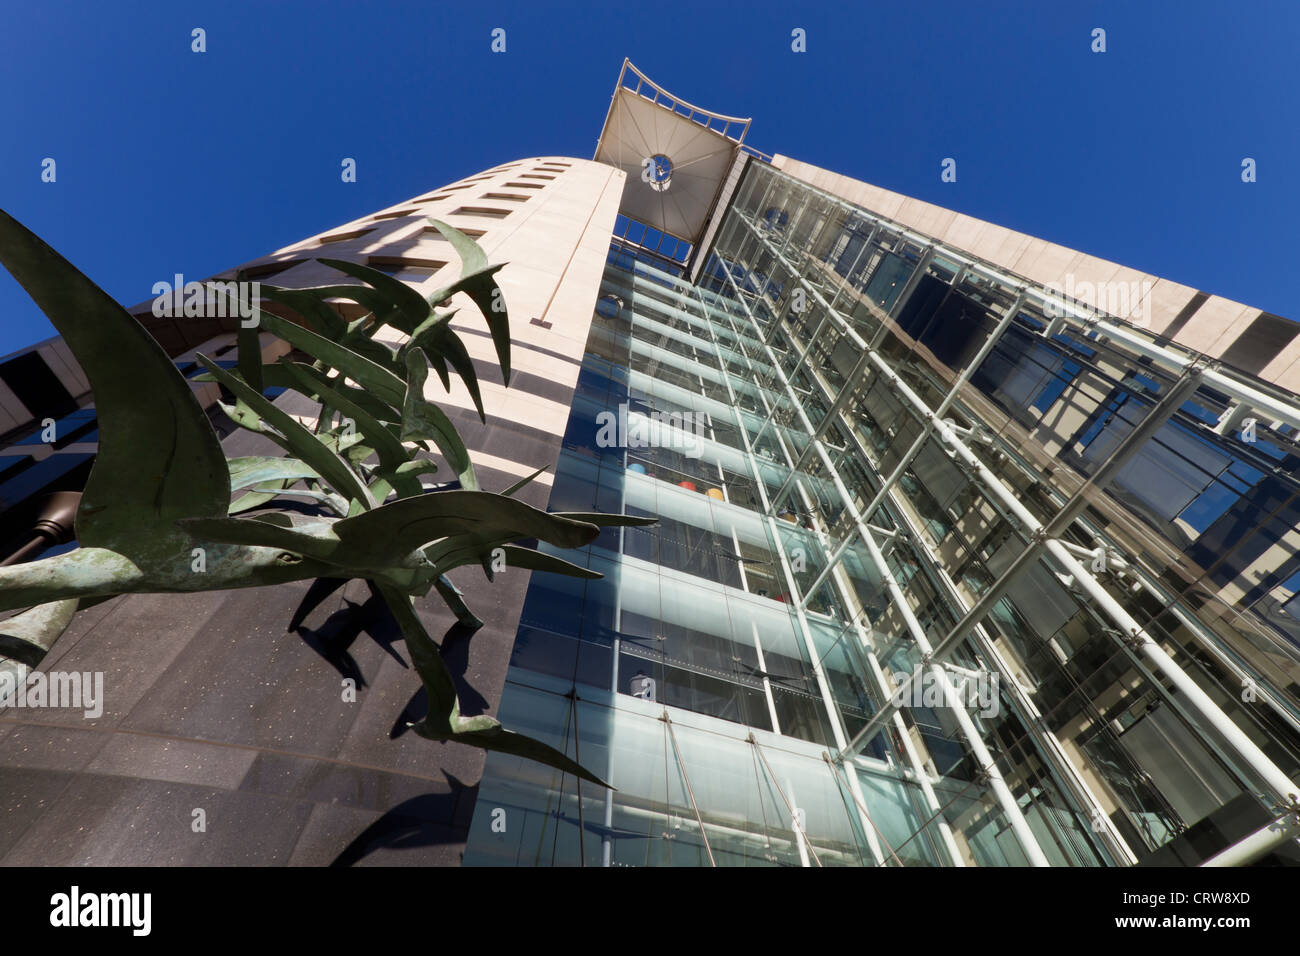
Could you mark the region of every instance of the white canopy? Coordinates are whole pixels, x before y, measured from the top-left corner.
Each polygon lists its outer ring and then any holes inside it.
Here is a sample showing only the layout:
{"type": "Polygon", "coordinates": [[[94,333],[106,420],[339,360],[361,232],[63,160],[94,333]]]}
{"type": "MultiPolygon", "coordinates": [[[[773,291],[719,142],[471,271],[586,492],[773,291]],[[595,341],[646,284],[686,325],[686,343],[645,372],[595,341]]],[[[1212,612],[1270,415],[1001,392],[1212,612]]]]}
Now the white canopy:
{"type": "Polygon", "coordinates": [[[714,202],[751,121],[715,113],[694,106],[666,92],[625,60],[594,159],[622,169],[628,174],[620,211],[629,218],[696,244],[700,239],[714,202]],[[654,182],[647,182],[643,176],[647,160],[653,160],[654,182]]]}

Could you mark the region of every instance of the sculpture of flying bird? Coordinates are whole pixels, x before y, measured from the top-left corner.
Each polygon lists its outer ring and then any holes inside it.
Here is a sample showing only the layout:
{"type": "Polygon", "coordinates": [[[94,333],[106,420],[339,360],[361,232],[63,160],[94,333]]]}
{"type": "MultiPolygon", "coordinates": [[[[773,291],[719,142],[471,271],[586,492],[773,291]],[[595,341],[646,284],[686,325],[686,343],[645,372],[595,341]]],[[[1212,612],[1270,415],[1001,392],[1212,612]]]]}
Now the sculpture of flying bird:
{"type": "Polygon", "coordinates": [[[0,623],[0,667],[21,676],[41,658],[83,604],[125,593],[186,592],[265,586],[312,578],[371,580],[394,614],[428,695],[429,714],[412,728],[421,736],[525,756],[601,785],[608,785],[557,749],[506,729],[491,716],[463,717],[451,674],[411,601],[435,588],[463,623],[480,626],[445,574],[461,565],[479,563],[491,579],[495,563],[592,579],[601,575],[547,553],[510,543],[534,538],[559,548],[580,548],[594,540],[602,527],[652,524],[654,519],[590,513],[547,513],[510,497],[541,470],[499,494],[479,490],[468,452],[448,417],[423,394],[429,366],[449,388],[448,362],[465,383],[481,418],[485,417],[473,362],[437,304],[465,292],[488,322],[506,384],[510,373],[508,320],[492,267],[475,241],[442,222],[431,220],[462,257],[462,275],[455,283],[426,297],[384,273],[341,260],[319,260],[363,283],[292,290],[263,287],[263,296],[297,313],[302,325],[257,308],[257,325],[239,330],[238,369],[226,370],[200,354],[209,381],[218,381],[237,401],[223,407],[237,424],[267,437],[288,452],[286,457],[227,458],[187,379],[134,317],[32,232],[0,210],[0,260],[57,328],[89,379],[99,422],[99,449],[75,519],[78,548],[65,554],[0,568],[0,610],[31,609],[0,623]],[[271,384],[291,388],[322,405],[314,431],[262,395],[271,384]],[[417,454],[432,442],[458,476],[459,490],[426,490],[418,477],[437,466],[417,454]],[[258,328],[280,335],[315,361],[262,364],[258,328]],[[319,518],[274,511],[236,517],[283,494],[305,495],[321,503],[319,518]],[[347,322],[331,303],[340,297],[359,304],[368,314],[347,322]],[[373,337],[385,325],[408,336],[396,350],[373,337]],[[231,490],[252,489],[232,504],[231,490]]]}

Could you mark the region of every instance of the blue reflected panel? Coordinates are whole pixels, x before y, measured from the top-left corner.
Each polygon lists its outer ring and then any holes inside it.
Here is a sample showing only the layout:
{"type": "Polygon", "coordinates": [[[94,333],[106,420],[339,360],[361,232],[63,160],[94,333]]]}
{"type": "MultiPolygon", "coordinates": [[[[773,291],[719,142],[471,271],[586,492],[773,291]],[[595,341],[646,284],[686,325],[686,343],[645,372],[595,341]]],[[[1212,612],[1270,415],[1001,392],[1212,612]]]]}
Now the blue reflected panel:
{"type": "MultiPolygon", "coordinates": [[[[870,814],[868,826],[873,825],[885,855],[892,861],[895,857],[905,865],[912,866],[938,865],[940,861],[933,844],[939,840],[935,824],[923,829],[926,818],[919,815],[915,805],[919,798],[915,786],[902,784],[898,779],[858,768],[856,772],[866,812],[870,814]]],[[[852,803],[853,809],[858,809],[856,801],[852,803]]]]}

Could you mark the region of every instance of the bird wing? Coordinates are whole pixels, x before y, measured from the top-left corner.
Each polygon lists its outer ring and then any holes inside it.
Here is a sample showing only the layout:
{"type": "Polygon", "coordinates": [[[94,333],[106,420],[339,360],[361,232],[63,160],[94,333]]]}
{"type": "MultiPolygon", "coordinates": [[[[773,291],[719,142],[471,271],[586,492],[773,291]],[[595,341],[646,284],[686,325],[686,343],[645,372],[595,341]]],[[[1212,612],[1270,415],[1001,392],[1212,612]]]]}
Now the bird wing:
{"type": "Polygon", "coordinates": [[[451,490],[396,500],[370,511],[338,521],[332,529],[344,546],[349,559],[359,564],[380,563],[394,554],[404,554],[438,539],[458,534],[502,534],[509,540],[537,538],[561,548],[583,547],[597,537],[599,529],[590,523],[553,515],[512,499],[481,491],[451,490]]]}
{"type": "Polygon", "coordinates": [[[176,533],[172,522],[179,518],[224,516],[229,505],[231,491],[226,460],[214,431],[184,377],[142,325],[85,275],[19,222],[0,210],[0,261],[24,288],[62,336],[89,380],[99,421],[99,449],[76,518],[77,539],[82,546],[111,548],[134,558],[160,546],[176,533]]]}
{"type": "Polygon", "coordinates": [[[421,735],[436,740],[447,740],[530,759],[580,777],[599,786],[609,785],[560,751],[538,740],[506,729],[495,718],[485,715],[466,718],[460,715],[459,702],[453,678],[442,657],[439,649],[427,632],[409,597],[391,586],[380,582],[377,587],[392,611],[403,633],[414,667],[420,676],[429,700],[428,716],[415,728],[421,735]]]}
{"type": "Polygon", "coordinates": [[[487,323],[495,348],[504,383],[508,388],[511,371],[511,343],[508,315],[495,275],[505,264],[488,266],[486,255],[478,244],[461,231],[442,221],[429,219],[430,223],[446,238],[461,259],[462,271],[460,278],[450,285],[427,296],[431,303],[441,303],[459,291],[468,295],[478,308],[487,323]]]}

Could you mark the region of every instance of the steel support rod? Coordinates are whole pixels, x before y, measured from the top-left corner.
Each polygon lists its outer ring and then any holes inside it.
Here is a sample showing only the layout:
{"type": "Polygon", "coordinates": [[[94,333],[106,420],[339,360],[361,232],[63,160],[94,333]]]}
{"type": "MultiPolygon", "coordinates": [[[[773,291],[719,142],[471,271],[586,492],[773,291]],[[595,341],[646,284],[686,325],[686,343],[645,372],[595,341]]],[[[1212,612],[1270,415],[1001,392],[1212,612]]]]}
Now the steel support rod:
{"type": "Polygon", "coordinates": [[[931,244],[926,247],[916,266],[905,282],[904,286],[870,341],[869,348],[872,352],[879,348],[896,317],[919,283],[934,258],[935,246],[931,244]]]}
{"type": "Polygon", "coordinates": [[[665,709],[660,719],[665,723],[672,743],[675,756],[685,784],[686,791],[699,826],[701,835],[710,864],[713,868],[717,866],[702,818],[685,765],[682,759],[668,711],[665,709]]]}
{"type": "MultiPolygon", "coordinates": [[[[933,431],[935,422],[946,414],[955,402],[962,387],[968,383],[975,370],[982,364],[1023,307],[1024,297],[1023,291],[1005,312],[978,352],[966,365],[931,418],[926,420],[920,433],[870,502],[862,511],[864,519],[869,520],[894,486],[910,466],[933,431]]],[[[813,594],[843,554],[846,546],[842,546],[806,593],[813,594]]],[[[863,361],[868,361],[868,355],[864,353],[863,361]]],[[[776,500],[780,501],[779,493],[776,500]]]]}
{"type": "MultiPolygon", "coordinates": [[[[941,689],[945,699],[954,710],[964,738],[982,769],[987,773],[992,787],[1028,858],[1036,865],[1049,865],[1027,823],[1019,806],[961,702],[957,697],[948,674],[936,664],[930,674],[941,689]]],[[[876,565],[895,605],[925,662],[932,654],[927,636],[870,532],[866,530],[864,539],[872,560],[876,565]]],[[[894,694],[882,697],[881,708],[864,729],[851,740],[845,753],[854,754],[876,734],[867,735],[868,729],[883,714],[878,726],[883,727],[884,720],[893,717],[904,688],[897,688],[894,694]]]]}
{"type": "MultiPolygon", "coordinates": [[[[904,395],[940,433],[947,443],[976,471],[984,488],[998,497],[1032,536],[1026,548],[936,645],[933,652],[936,660],[942,660],[951,653],[1002,598],[1019,573],[1038,558],[1042,547],[1065,530],[1088,502],[1092,494],[1103,489],[1110,480],[1168,420],[1196,389],[1201,377],[1198,369],[1188,370],[1124,439],[1111,457],[1089,478],[1044,526],[1006,486],[979,461],[948,425],[927,409],[921,399],[886,365],[886,373],[891,376],[904,395]]],[[[882,728],[886,714],[876,714],[859,735],[864,743],[882,728]]]]}
{"type": "Polygon", "coordinates": [[[1050,866],[1014,797],[967,711],[964,703],[957,695],[947,675],[939,665],[934,664],[932,670],[948,706],[953,713],[981,769],[988,777],[991,786],[1005,812],[1008,806],[1015,808],[1015,813],[1007,813],[1008,819],[1031,865],[1041,867],[1050,866]]]}
{"type": "MultiPolygon", "coordinates": [[[[1280,768],[1239,728],[1073,555],[1047,532],[1049,527],[1065,528],[1060,520],[1064,511],[1045,527],[942,421],[937,426],[955,452],[977,473],[984,488],[994,493],[1065,570],[1126,637],[1129,644],[1185,695],[1184,699],[1201,718],[1215,730],[1267,786],[1273,796],[1288,803],[1297,788],[1280,768]]],[[[992,605],[987,593],[935,648],[936,660],[953,650],[992,605]]],[[[1177,390],[1189,394],[1201,377],[1199,367],[1194,367],[1165,395],[1168,400],[1177,390]]],[[[1177,410],[1167,401],[1164,408],[1153,409],[1134,432],[1177,410]]],[[[1088,484],[1100,487],[1117,469],[1103,466],[1088,484]]],[[[899,379],[900,390],[919,409],[925,410],[924,403],[899,379]]],[[[1083,506],[1080,500],[1088,489],[1086,484],[1074,497],[1074,513],[1083,506]]],[[[1011,568],[998,579],[1004,588],[1011,568]]],[[[871,723],[858,735],[864,743],[871,723]]],[[[1127,438],[1111,461],[1124,450],[1127,438]]],[[[883,370],[893,375],[886,365],[883,370]]]]}
{"type": "MultiPolygon", "coordinates": [[[[1098,835],[1107,845],[1117,862],[1128,865],[1135,863],[1137,858],[1109,817],[1083,776],[1065,752],[1059,740],[1046,725],[1041,712],[1014,676],[1016,672],[989,638],[983,625],[976,625],[971,634],[973,645],[995,668],[1002,678],[1001,686],[1045,761],[1059,773],[1059,781],[1074,798],[1085,817],[1096,822],[1099,818],[1103,823],[1098,835]]],[[[967,599],[959,590],[934,550],[927,542],[907,508],[899,507],[898,517],[913,546],[924,550],[934,571],[937,585],[945,590],[952,608],[961,614],[968,609],[967,599]]],[[[893,717],[896,726],[902,721],[896,710],[893,717]]]]}
{"type": "MultiPolygon", "coordinates": [[[[1184,352],[1161,345],[1132,326],[1101,316],[1090,315],[1046,290],[1030,286],[1027,291],[1039,308],[1051,310],[1065,319],[1066,325],[1077,331],[1095,331],[1138,356],[1149,359],[1164,370],[1179,374],[1187,367],[1197,363],[1201,356],[1184,352]]],[[[782,180],[823,196],[847,211],[880,226],[888,233],[920,244],[933,243],[944,256],[962,264],[1003,287],[1014,286],[1003,267],[973,257],[964,251],[913,232],[900,224],[850,203],[811,184],[769,167],[762,168],[773,183],[782,180]]],[[[1300,429],[1300,404],[1258,388],[1224,371],[1212,369],[1205,374],[1208,385],[1260,413],[1260,418],[1285,423],[1300,429]]]]}
{"type": "MultiPolygon", "coordinates": [[[[859,532],[870,551],[873,560],[896,600],[917,645],[926,656],[931,652],[928,639],[902,593],[870,531],[857,511],[833,464],[819,442],[814,443],[828,474],[857,525],[859,532]]],[[[1049,865],[1010,790],[1005,783],[968,716],[964,724],[960,722],[964,733],[975,734],[967,741],[991,781],[995,780],[994,793],[1022,845],[1027,857],[1036,865],[1049,865]]],[[[769,346],[768,358],[809,434],[815,431],[769,346]]],[[[831,707],[831,721],[837,744],[844,753],[838,713],[831,707]]],[[[810,655],[813,668],[829,704],[830,699],[816,655],[810,655]]],[[[948,676],[940,667],[936,677],[948,692],[953,692],[948,676]]],[[[795,610],[807,640],[811,643],[803,611],[796,605],[795,610]]],[[[777,550],[788,580],[792,579],[783,552],[777,550]]],[[[874,361],[889,368],[875,353],[869,353],[874,361]]],[[[752,324],[752,314],[745,310],[752,324]]]]}
{"type": "MultiPolygon", "coordinates": [[[[809,663],[817,680],[837,748],[842,748],[846,740],[841,714],[835,706],[833,695],[820,663],[803,606],[795,604],[796,618],[808,652],[809,663]]],[[[771,515],[772,507],[764,483],[759,477],[759,471],[747,430],[742,425],[740,432],[749,464],[756,479],[756,486],[772,540],[779,545],[780,539],[775,519],[771,515]]],[[[793,596],[796,592],[796,581],[780,546],[776,548],[788,591],[793,596]]],[[[866,804],[856,774],[848,774],[850,790],[860,803],[866,804]]],[[[758,328],[752,312],[739,296],[734,280],[728,272],[728,280],[735,291],[751,327],[758,328]]],[[[884,861],[873,831],[866,830],[869,847],[878,861],[884,861]]],[[[734,404],[734,390],[728,374],[724,371],[723,382],[734,404]]],[[[778,433],[776,440],[784,446],[778,433]]],[[[774,357],[768,349],[769,360],[774,357]]],[[[805,427],[809,423],[804,415],[805,427]]],[[[760,396],[766,406],[766,398],[760,396]]],[[[801,415],[803,410],[796,405],[801,415]]],[[[733,328],[735,323],[728,319],[733,328]]],[[[747,362],[753,369],[753,362],[747,362]]]]}
{"type": "MultiPolygon", "coordinates": [[[[1064,758],[1058,741],[1052,738],[1038,741],[1053,755],[1064,762],[1064,772],[1067,776],[1066,785],[1095,813],[1101,806],[1071,765],[1064,758]]],[[[1014,319],[1023,303],[1023,294],[1018,297],[1010,308],[1004,312],[1002,325],[984,344],[979,355],[966,367],[967,376],[992,349],[1007,325],[1014,319]]],[[[810,443],[809,450],[815,450],[822,456],[824,464],[848,510],[858,523],[860,533],[865,523],[850,500],[850,495],[839,479],[836,470],[825,454],[824,450],[817,443],[810,443]]],[[[1107,839],[1119,859],[1131,862],[1133,858],[1132,853],[1117,832],[1109,824],[1103,833],[1103,838],[1107,839]]],[[[829,573],[833,572],[835,563],[842,555],[850,538],[838,548],[828,565],[818,577],[818,581],[805,594],[799,605],[801,609],[805,606],[809,595],[816,593],[816,589],[829,573]]],[[[940,407],[946,410],[955,399],[963,382],[956,380],[940,407]]],[[[889,700],[891,696],[881,681],[880,690],[880,699],[889,700]]],[[[860,734],[854,738],[857,747],[869,738],[860,734]]],[[[939,415],[926,420],[927,428],[931,427],[939,415]]],[[[921,447],[919,440],[913,447],[912,455],[921,447]]],[[[955,433],[956,429],[946,421],[945,426],[955,433]]],[[[828,393],[824,383],[819,383],[824,393],[828,393]]],[[[895,711],[893,718],[896,722],[900,720],[895,711]]],[[[1008,676],[1008,680],[1014,685],[1014,679],[1008,676]]],[[[883,495],[877,498],[877,502],[883,499],[883,495]]]]}
{"type": "Polygon", "coordinates": [[[768,776],[789,813],[796,835],[801,838],[819,867],[824,866],[811,842],[808,838],[803,824],[800,819],[796,808],[786,796],[777,779],[761,747],[751,732],[747,741],[752,745],[767,772],[768,776]]]}
{"type": "MultiPolygon", "coordinates": [[[[911,768],[933,817],[937,822],[941,842],[953,866],[964,867],[965,863],[949,824],[942,814],[943,809],[908,729],[900,714],[895,712],[893,716],[894,725],[903,754],[911,768]]],[[[886,686],[883,670],[860,625],[855,622],[854,626],[864,644],[868,666],[882,697],[887,696],[882,692],[886,686]]],[[[851,766],[846,769],[846,773],[856,773],[851,766]]]]}
{"type": "MultiPolygon", "coordinates": [[[[805,469],[808,459],[813,455],[815,443],[821,441],[826,431],[839,417],[852,398],[871,364],[869,353],[864,353],[856,363],[844,385],[827,414],[814,430],[807,444],[792,467],[789,475],[781,487],[773,497],[773,505],[779,507],[784,501],[797,477],[799,472],[805,469]]],[[[807,355],[808,349],[802,354],[807,355]]]]}
{"type": "Polygon", "coordinates": [[[921,432],[895,468],[887,478],[870,503],[864,510],[864,516],[869,519],[912,463],[935,428],[937,423],[955,404],[961,388],[968,383],[974,372],[985,360],[1019,313],[1024,303],[1023,291],[1002,316],[975,356],[967,363],[941,403],[931,416],[926,416],[921,432]]]}
{"type": "Polygon", "coordinates": [[[1204,868],[1218,868],[1244,866],[1255,862],[1286,843],[1300,837],[1300,812],[1292,810],[1200,864],[1204,868]]]}

